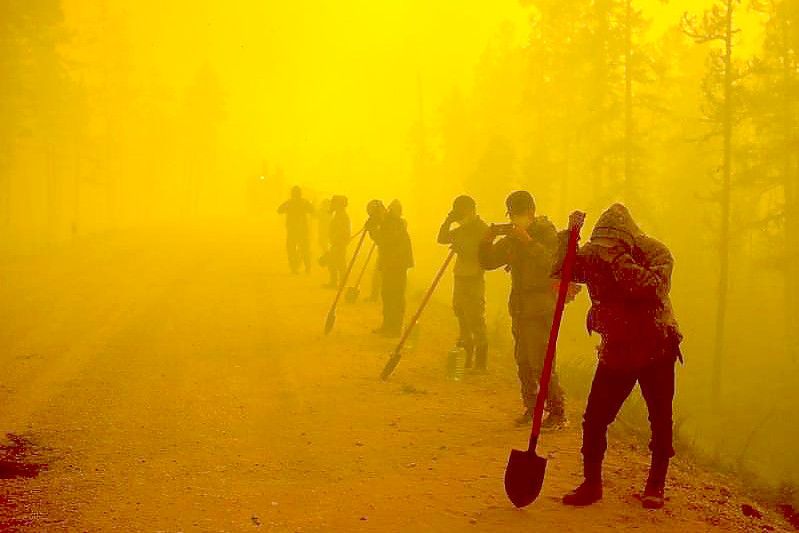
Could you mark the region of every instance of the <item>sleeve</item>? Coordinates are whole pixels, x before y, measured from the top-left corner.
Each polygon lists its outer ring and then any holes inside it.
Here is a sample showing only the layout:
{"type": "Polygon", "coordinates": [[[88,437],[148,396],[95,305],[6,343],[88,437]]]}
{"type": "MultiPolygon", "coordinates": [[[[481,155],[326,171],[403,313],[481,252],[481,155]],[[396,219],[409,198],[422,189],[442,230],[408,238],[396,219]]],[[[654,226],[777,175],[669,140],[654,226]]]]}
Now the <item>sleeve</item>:
{"type": "Polygon", "coordinates": [[[451,228],[451,224],[446,220],[441,226],[438,233],[437,242],[440,244],[452,244],[454,237],[454,232],[451,228]]]}
{"type": "Polygon", "coordinates": [[[488,238],[481,239],[478,249],[478,257],[481,268],[485,270],[494,270],[509,264],[511,257],[511,243],[509,237],[504,237],[495,243],[488,238]]]}
{"type": "Polygon", "coordinates": [[[551,270],[554,257],[558,248],[558,234],[554,225],[548,221],[541,224],[541,229],[538,233],[537,238],[532,239],[530,242],[524,244],[522,248],[524,253],[529,256],[532,261],[545,268],[551,270]]]}
{"type": "Polygon", "coordinates": [[[286,201],[279,206],[277,211],[279,214],[283,214],[286,213],[288,206],[289,201],[286,201]]]}
{"type": "MultiPolygon", "coordinates": [[[[552,273],[553,277],[560,279],[567,250],[570,233],[569,229],[557,233],[558,246],[554,257],[552,273]]],[[[586,274],[586,267],[585,256],[578,251],[572,273],[572,282],[579,283],[586,283],[587,279],[586,274]]]]}
{"type": "Polygon", "coordinates": [[[670,288],[673,265],[673,258],[665,246],[655,241],[647,241],[637,248],[642,257],[636,259],[636,253],[623,253],[613,263],[613,275],[620,288],[633,298],[662,298],[668,296],[670,288]]]}

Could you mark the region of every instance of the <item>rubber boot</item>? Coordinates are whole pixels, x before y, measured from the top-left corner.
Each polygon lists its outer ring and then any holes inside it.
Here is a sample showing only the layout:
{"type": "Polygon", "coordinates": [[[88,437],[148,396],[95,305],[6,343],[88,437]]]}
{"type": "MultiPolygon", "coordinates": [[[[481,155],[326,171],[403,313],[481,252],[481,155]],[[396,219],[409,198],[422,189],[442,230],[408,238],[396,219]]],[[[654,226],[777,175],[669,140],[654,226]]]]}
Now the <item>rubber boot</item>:
{"type": "Polygon", "coordinates": [[[561,429],[569,425],[564,410],[561,406],[561,408],[551,411],[545,419],[543,420],[541,428],[544,430],[554,430],[561,429]]]}
{"type": "Polygon", "coordinates": [[[569,493],[563,496],[562,501],[564,505],[575,506],[588,506],[602,499],[603,493],[601,474],[601,462],[586,462],[584,465],[584,474],[585,478],[582,484],[569,493]]]}
{"type": "Polygon", "coordinates": [[[657,458],[653,457],[650,467],[648,479],[641,499],[643,507],[649,509],[659,509],[663,507],[665,502],[665,481],[669,463],[669,458],[657,458]]]}

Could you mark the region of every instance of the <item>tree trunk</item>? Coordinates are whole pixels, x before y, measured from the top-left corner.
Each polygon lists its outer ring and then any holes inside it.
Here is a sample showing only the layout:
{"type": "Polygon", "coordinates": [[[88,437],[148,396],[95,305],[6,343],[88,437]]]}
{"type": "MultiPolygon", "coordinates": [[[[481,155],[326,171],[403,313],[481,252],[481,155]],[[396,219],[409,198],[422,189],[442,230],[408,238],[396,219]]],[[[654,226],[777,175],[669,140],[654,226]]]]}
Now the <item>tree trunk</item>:
{"type": "Polygon", "coordinates": [[[733,83],[732,60],[733,45],[732,40],[733,0],[727,0],[725,33],[724,72],[723,129],[723,161],[721,195],[721,215],[719,253],[719,269],[715,340],[715,349],[713,371],[712,394],[713,406],[718,411],[721,406],[722,382],[722,372],[725,344],[725,335],[726,317],[729,283],[729,255],[731,196],[732,150],[733,119],[732,114],[732,95],[733,83]]]}
{"type": "Polygon", "coordinates": [[[632,141],[633,137],[632,90],[632,0],[626,0],[625,5],[625,93],[624,107],[625,121],[624,146],[624,197],[627,202],[631,201],[634,194],[633,190],[632,173],[632,141]]]}

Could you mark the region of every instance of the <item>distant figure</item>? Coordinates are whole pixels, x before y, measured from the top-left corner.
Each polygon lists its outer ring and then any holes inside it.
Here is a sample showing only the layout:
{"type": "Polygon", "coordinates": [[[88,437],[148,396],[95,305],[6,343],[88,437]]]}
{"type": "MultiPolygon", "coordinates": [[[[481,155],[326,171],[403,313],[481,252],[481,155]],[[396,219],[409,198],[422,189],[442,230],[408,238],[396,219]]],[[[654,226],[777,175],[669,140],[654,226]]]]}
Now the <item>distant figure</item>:
{"type": "Polygon", "coordinates": [[[414,265],[411,243],[406,222],[402,217],[402,206],[397,200],[393,201],[387,210],[380,200],[373,200],[367,205],[368,220],[365,227],[378,248],[378,266],[381,278],[381,293],[383,305],[383,324],[373,332],[394,338],[401,334],[405,310],[405,296],[407,284],[407,270],[414,265]]]}
{"type": "Polygon", "coordinates": [[[313,205],[302,197],[302,192],[299,186],[294,186],[291,191],[291,198],[278,207],[278,213],[286,215],[286,244],[288,259],[291,270],[295,275],[299,272],[300,262],[304,265],[306,273],[310,273],[310,242],[308,216],[314,213],[313,205]]]}
{"type": "Polygon", "coordinates": [[[478,253],[479,244],[488,230],[488,226],[477,214],[475,200],[468,196],[459,196],[454,201],[451,211],[440,228],[437,240],[439,244],[448,244],[457,255],[454,268],[453,309],[459,323],[459,336],[457,344],[466,351],[465,368],[472,368],[473,357],[475,370],[481,372],[486,370],[488,345],[486,333],[485,310],[485,286],[484,271],[479,262],[478,253]],[[459,227],[451,229],[456,222],[459,227]]]}
{"type": "MultiPolygon", "coordinates": [[[[616,417],[625,400],[638,382],[648,409],[651,432],[650,447],[652,458],[648,477],[642,499],[643,506],[651,509],[663,507],[665,481],[670,458],[674,455],[672,440],[672,404],[675,388],[675,362],[682,359],[680,348],[682,337],[673,313],[669,296],[673,259],[668,249],[661,243],[641,232],[625,207],[616,203],[602,214],[593,231],[589,242],[579,249],[574,270],[574,280],[587,285],[592,304],[587,321],[589,334],[594,331],[600,333],[599,361],[593,380],[584,415],[582,452],[584,461],[584,483],[563,498],[563,504],[579,506],[590,505],[602,498],[602,464],[607,446],[607,428],[616,417]]],[[[562,232],[557,272],[565,255],[567,232],[562,232]]],[[[570,226],[581,224],[585,214],[577,212],[570,216],[570,226]]]]}
{"type": "MultiPolygon", "coordinates": [[[[506,235],[495,243],[498,232],[497,226],[491,226],[479,248],[480,265],[488,271],[503,267],[509,268],[511,275],[511,290],[509,304],[515,348],[514,353],[517,365],[525,411],[516,421],[517,425],[530,425],[538,391],[538,384],[543,367],[554,310],[555,296],[551,274],[558,243],[556,227],[545,217],[537,217],[534,199],[528,191],[516,191],[506,198],[506,208],[513,226],[506,228],[506,235]]],[[[552,429],[562,426],[565,422],[564,393],[560,386],[557,373],[553,367],[546,405],[549,414],[541,427],[552,429]]]]}
{"type": "Polygon", "coordinates": [[[330,280],[327,287],[336,290],[343,279],[344,270],[346,269],[346,259],[347,247],[351,238],[351,224],[350,219],[346,211],[348,201],[345,196],[334,196],[329,203],[329,209],[332,214],[330,219],[328,232],[329,238],[329,247],[327,263],[330,275],[330,280]]]}

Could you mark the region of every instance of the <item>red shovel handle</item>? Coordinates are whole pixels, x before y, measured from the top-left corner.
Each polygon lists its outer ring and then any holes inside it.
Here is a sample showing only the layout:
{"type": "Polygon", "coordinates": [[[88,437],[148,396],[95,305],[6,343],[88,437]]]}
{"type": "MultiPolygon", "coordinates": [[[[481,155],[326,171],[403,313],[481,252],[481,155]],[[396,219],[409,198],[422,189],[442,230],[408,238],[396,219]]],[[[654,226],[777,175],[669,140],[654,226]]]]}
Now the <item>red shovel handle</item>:
{"type": "Polygon", "coordinates": [[[569,228],[569,236],[566,254],[562,267],[556,303],[544,362],[539,384],[539,388],[534,409],[529,449],[531,451],[535,449],[540,431],[542,422],[545,400],[547,399],[559,330],[573,272],[576,258],[577,246],[579,240],[581,225],[576,225],[569,228]]]}

